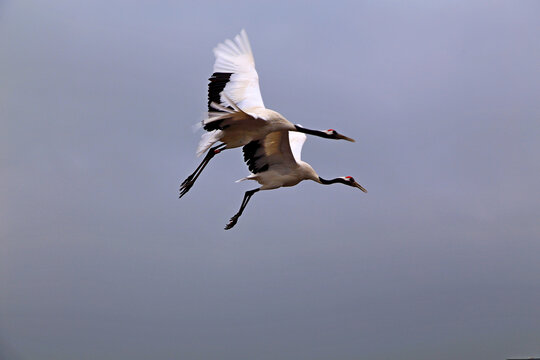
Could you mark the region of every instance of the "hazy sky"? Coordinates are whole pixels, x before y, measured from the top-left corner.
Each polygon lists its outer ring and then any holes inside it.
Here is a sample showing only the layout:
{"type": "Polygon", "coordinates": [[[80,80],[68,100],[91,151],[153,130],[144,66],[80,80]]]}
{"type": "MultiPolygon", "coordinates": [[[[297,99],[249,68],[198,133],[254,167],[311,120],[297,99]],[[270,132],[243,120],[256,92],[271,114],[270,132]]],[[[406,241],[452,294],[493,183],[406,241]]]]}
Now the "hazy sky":
{"type": "Polygon", "coordinates": [[[217,359],[224,360],[373,359],[488,359],[540,355],[540,2],[314,1],[13,1],[0,2],[0,358],[21,360],[217,359]],[[214,45],[246,28],[255,56],[264,103],[293,122],[319,129],[333,128],[357,140],[356,144],[308,137],[302,156],[324,178],[353,175],[370,193],[340,185],[324,186],[308,181],[296,187],[256,193],[234,230],[222,229],[238,208],[245,191],[257,186],[252,182],[234,183],[248,174],[239,149],[227,151],[214,159],[187,196],[178,201],[178,185],[200,162],[194,155],[200,135],[191,126],[205,116],[207,79],[212,71],[214,45]]]}

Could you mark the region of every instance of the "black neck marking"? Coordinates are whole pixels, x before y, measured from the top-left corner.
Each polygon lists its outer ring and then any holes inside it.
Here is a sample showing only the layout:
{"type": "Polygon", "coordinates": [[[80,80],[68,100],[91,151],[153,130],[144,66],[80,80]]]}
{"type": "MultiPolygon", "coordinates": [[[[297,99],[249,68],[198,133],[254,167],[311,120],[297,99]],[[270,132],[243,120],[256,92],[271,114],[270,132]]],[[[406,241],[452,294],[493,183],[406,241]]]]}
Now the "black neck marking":
{"type": "Polygon", "coordinates": [[[326,138],[331,138],[331,135],[323,131],[304,128],[298,125],[294,125],[297,131],[300,132],[308,134],[326,138]]]}
{"type": "Polygon", "coordinates": [[[342,178],[338,178],[327,180],[320,177],[319,178],[320,182],[325,185],[328,185],[336,183],[341,183],[347,185],[351,185],[346,180],[342,178]]]}

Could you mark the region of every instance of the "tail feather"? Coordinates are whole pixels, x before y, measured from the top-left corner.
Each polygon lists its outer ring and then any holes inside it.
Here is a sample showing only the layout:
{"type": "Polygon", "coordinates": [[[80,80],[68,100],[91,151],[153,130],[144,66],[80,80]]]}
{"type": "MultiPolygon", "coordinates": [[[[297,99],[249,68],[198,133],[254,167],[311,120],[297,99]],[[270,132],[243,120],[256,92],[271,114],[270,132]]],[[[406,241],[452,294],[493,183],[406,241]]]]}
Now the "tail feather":
{"type": "Polygon", "coordinates": [[[246,177],[239,179],[235,181],[236,183],[241,182],[247,180],[256,180],[257,175],[255,174],[251,174],[246,177]]]}
{"type": "Polygon", "coordinates": [[[222,135],[222,131],[220,130],[214,130],[209,132],[203,133],[203,134],[199,143],[196,154],[199,156],[206,152],[212,145],[219,141],[222,135]]]}

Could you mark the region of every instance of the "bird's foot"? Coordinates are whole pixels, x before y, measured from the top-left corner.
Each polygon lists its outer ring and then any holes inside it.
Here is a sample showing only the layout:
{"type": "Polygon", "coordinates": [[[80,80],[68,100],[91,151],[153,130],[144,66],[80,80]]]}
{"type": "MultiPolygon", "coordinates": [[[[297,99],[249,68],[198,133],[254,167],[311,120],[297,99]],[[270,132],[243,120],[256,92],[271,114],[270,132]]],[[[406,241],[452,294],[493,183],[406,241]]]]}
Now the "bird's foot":
{"type": "Polygon", "coordinates": [[[191,179],[192,178],[191,176],[183,182],[180,188],[180,193],[179,198],[183,197],[186,193],[190,190],[194,183],[191,179]]]}
{"type": "Polygon", "coordinates": [[[232,229],[230,228],[234,227],[238,220],[239,216],[238,213],[231,218],[229,222],[225,227],[224,229],[227,230],[232,229]]]}
{"type": "Polygon", "coordinates": [[[194,174],[193,174],[189,176],[182,182],[181,187],[182,188],[188,184],[190,182],[191,182],[194,176],[194,174]]]}

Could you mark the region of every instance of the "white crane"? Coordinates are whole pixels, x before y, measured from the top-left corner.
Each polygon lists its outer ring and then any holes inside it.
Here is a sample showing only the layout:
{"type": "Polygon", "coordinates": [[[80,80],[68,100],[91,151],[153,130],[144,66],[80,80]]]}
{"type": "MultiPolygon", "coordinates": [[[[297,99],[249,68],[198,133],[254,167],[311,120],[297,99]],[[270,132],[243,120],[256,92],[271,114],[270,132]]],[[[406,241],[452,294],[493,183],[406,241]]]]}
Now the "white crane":
{"type": "Polygon", "coordinates": [[[268,134],[264,139],[251,142],[243,147],[244,159],[251,173],[250,175],[237,181],[254,180],[263,186],[246,192],[239,210],[230,220],[225,229],[231,229],[238,221],[251,197],[260,190],[268,190],[293,186],[304,180],[311,180],[326,185],[339,183],[358,188],[367,193],[366,189],[359,184],[350,176],[342,177],[326,180],[320,177],[308,163],[301,160],[301,150],[307,136],[299,132],[278,131],[268,134]]]}
{"type": "Polygon", "coordinates": [[[281,130],[296,131],[331,139],[341,139],[354,142],[351,138],[345,136],[332,129],[324,131],[312,130],[293,124],[280,114],[272,110],[265,108],[260,92],[257,73],[250,45],[244,29],[232,40],[227,39],[213,50],[216,58],[208,89],[208,118],[202,121],[203,129],[209,132],[203,134],[197,150],[197,157],[208,150],[203,160],[193,173],[185,179],[180,188],[180,198],[187,193],[210,160],[222,150],[244,146],[252,141],[261,139],[271,132],[281,130]],[[216,142],[221,142],[216,146],[212,147],[216,142]]]}

